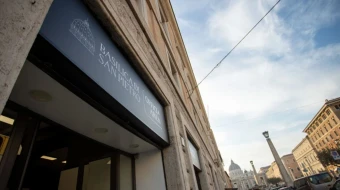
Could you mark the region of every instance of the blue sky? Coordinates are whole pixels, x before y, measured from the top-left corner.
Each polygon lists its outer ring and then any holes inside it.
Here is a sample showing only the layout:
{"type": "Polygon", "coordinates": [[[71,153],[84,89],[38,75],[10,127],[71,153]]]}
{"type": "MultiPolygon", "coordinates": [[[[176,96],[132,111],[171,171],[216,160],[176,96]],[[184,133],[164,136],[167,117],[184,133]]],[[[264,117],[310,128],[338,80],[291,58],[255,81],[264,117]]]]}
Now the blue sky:
{"type": "MultiPolygon", "coordinates": [[[[271,164],[273,158],[264,138],[261,133],[267,129],[280,155],[289,154],[305,135],[302,131],[323,104],[325,99],[331,99],[340,96],[340,11],[340,1],[336,0],[283,0],[278,5],[238,47],[208,79],[199,87],[205,106],[209,113],[210,124],[213,130],[227,170],[232,159],[244,169],[251,169],[249,161],[253,160],[257,168],[271,164]]],[[[215,65],[258,21],[276,2],[276,0],[171,0],[172,5],[181,31],[197,81],[201,80],[215,65]]]]}

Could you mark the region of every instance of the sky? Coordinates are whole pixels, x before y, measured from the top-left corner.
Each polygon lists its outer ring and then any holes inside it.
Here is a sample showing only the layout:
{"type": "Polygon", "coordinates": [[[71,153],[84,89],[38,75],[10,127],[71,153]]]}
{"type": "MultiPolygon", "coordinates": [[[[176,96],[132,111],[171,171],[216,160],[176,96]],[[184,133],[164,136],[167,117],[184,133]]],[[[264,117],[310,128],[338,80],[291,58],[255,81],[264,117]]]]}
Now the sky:
{"type": "MultiPolygon", "coordinates": [[[[257,170],[261,167],[270,165],[274,160],[267,143],[262,134],[263,131],[269,131],[270,136],[277,150],[281,156],[291,153],[293,148],[307,135],[302,131],[324,103],[326,99],[340,97],[340,10],[340,0],[282,0],[248,36],[199,87],[218,146],[224,161],[227,172],[232,158],[242,169],[252,169],[249,161],[253,160],[257,170]]],[[[261,18],[278,0],[170,0],[198,83],[222,58],[261,18]]]]}

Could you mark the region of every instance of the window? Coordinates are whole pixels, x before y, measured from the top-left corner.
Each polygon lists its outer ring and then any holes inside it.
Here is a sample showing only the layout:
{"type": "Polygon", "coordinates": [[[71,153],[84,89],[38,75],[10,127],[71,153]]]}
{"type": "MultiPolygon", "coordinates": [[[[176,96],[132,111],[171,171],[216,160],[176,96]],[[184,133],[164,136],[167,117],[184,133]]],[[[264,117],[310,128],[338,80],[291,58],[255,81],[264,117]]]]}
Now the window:
{"type": "Polygon", "coordinates": [[[164,30],[166,35],[170,42],[169,36],[168,25],[168,19],[167,19],[165,14],[161,6],[159,6],[160,13],[161,19],[161,25],[164,30]]]}
{"type": "Polygon", "coordinates": [[[326,144],[324,140],[324,138],[322,141],[324,145],[326,144]]]}
{"type": "Polygon", "coordinates": [[[333,139],[332,133],[331,135],[330,133],[330,138],[333,139]]]}
{"type": "Polygon", "coordinates": [[[331,113],[329,109],[326,110],[327,115],[331,115],[329,114],[331,113]]]}
{"type": "Polygon", "coordinates": [[[147,8],[147,6],[146,8],[147,4],[145,0],[136,0],[136,1],[138,5],[139,10],[141,14],[144,18],[147,24],[148,24],[147,8]]]}
{"type": "Polygon", "coordinates": [[[328,137],[325,138],[327,142],[329,142],[328,137]]]}
{"type": "Polygon", "coordinates": [[[312,126],[315,131],[316,126],[315,128],[315,125],[312,126]]]}
{"type": "Polygon", "coordinates": [[[338,135],[336,131],[335,130],[334,133],[337,137],[338,135]]]}
{"type": "Polygon", "coordinates": [[[169,68],[174,80],[175,80],[177,86],[180,87],[179,84],[180,86],[179,76],[177,71],[177,67],[176,69],[175,64],[169,52],[167,51],[169,62],[169,68]]]}
{"type": "Polygon", "coordinates": [[[319,123],[317,121],[316,124],[317,128],[319,125],[319,123]]]}
{"type": "Polygon", "coordinates": [[[324,128],[327,133],[328,131],[325,125],[324,124],[324,128]]]}
{"type": "Polygon", "coordinates": [[[336,126],[337,124],[337,122],[333,116],[332,119],[335,124],[336,126]]]}
{"type": "Polygon", "coordinates": [[[316,147],[317,148],[319,148],[317,144],[316,147]]]}
{"type": "Polygon", "coordinates": [[[330,122],[328,120],[328,125],[329,125],[331,129],[332,127],[332,126],[330,122]]]}
{"type": "Polygon", "coordinates": [[[322,117],[325,121],[326,117],[323,113],[322,117]]]}
{"type": "Polygon", "coordinates": [[[322,134],[323,136],[324,134],[322,130],[321,128],[320,130],[322,134]]]}
{"type": "Polygon", "coordinates": [[[321,124],[323,120],[322,120],[321,116],[318,120],[320,123],[321,124]]]}
{"type": "Polygon", "coordinates": [[[319,132],[317,133],[320,139],[320,137],[321,137],[319,132]]]}

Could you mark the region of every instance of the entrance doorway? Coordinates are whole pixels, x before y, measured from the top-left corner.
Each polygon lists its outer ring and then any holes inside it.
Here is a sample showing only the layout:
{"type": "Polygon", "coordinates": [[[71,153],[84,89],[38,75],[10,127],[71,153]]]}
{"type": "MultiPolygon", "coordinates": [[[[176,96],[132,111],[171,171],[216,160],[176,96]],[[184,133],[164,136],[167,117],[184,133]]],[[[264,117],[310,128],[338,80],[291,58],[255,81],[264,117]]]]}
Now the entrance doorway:
{"type": "MultiPolygon", "coordinates": [[[[124,189],[133,189],[134,168],[134,159],[132,155],[119,151],[76,133],[62,126],[56,124],[51,121],[43,121],[37,118],[26,117],[26,113],[20,115],[16,119],[22,121],[17,125],[25,125],[24,120],[27,119],[26,128],[22,136],[19,150],[13,158],[15,160],[7,186],[8,189],[39,190],[45,189],[58,190],[101,190],[124,189]]],[[[18,135],[12,134],[12,138],[19,138],[18,135]]],[[[22,127],[14,125],[15,128],[22,127]]]]}

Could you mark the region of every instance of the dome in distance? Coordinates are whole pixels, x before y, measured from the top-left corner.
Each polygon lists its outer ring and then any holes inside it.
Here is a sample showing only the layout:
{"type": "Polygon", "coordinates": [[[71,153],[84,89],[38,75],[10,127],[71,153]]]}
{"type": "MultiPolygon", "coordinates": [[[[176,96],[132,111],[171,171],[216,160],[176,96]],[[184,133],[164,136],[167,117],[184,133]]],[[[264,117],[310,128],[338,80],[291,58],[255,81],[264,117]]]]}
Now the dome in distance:
{"type": "Polygon", "coordinates": [[[229,171],[237,170],[241,170],[240,166],[234,163],[232,159],[231,162],[231,163],[229,167],[229,171]]]}

